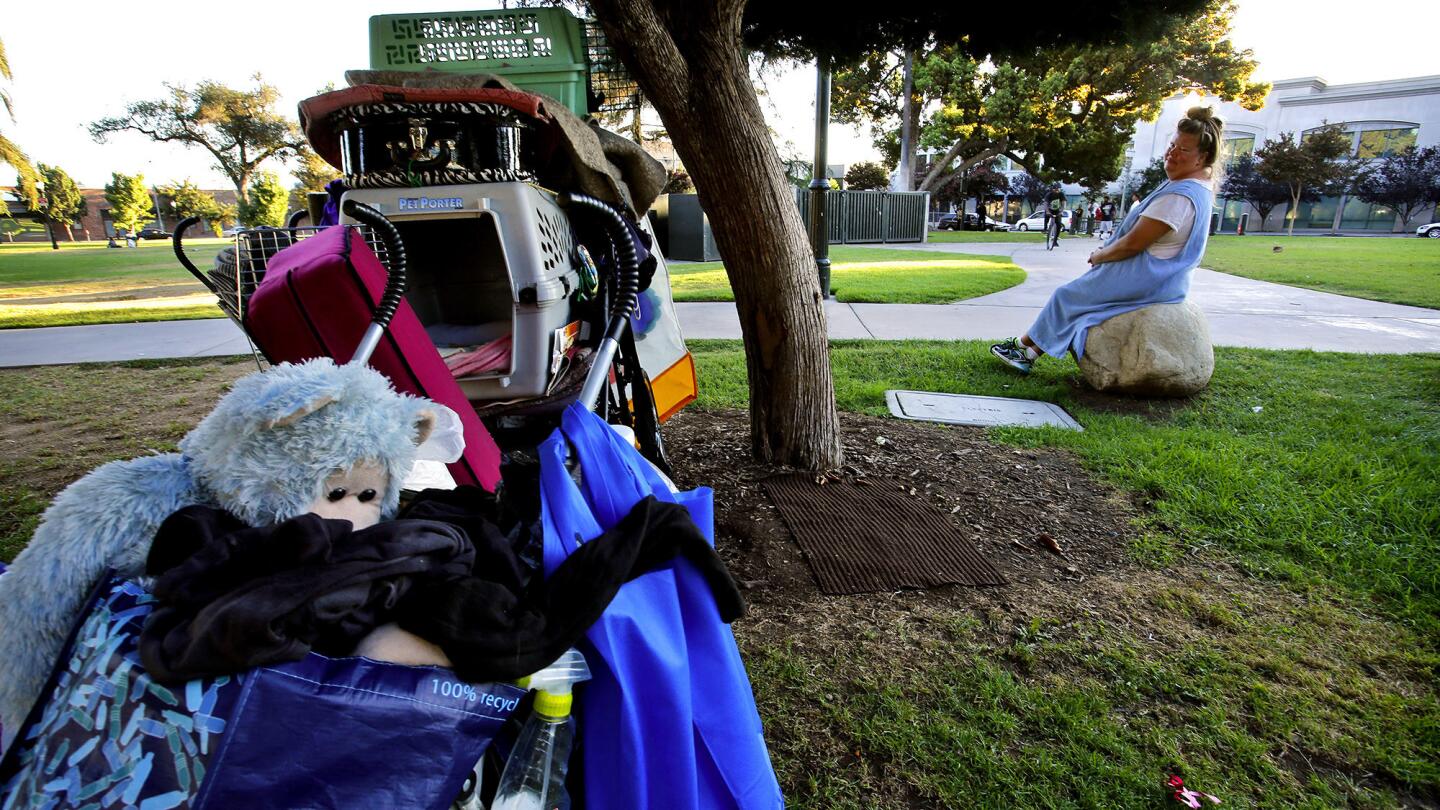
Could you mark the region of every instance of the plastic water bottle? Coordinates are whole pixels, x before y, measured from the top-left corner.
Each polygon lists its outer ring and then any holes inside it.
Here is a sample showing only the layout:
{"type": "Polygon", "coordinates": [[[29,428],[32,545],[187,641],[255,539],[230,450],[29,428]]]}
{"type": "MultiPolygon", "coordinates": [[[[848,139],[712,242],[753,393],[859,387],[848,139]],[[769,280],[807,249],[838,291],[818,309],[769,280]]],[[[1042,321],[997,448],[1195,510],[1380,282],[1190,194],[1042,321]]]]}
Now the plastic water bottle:
{"type": "Polygon", "coordinates": [[[525,724],[502,774],[491,810],[569,810],[570,800],[565,787],[565,777],[573,741],[573,725],[569,716],[571,695],[557,695],[542,691],[537,693],[532,715],[525,724]]]}
{"type": "Polygon", "coordinates": [[[565,785],[565,778],[574,735],[571,713],[573,684],[590,678],[584,658],[577,650],[571,649],[548,667],[527,679],[525,684],[537,690],[531,715],[522,729],[501,776],[491,810],[570,810],[570,800],[565,785]]]}

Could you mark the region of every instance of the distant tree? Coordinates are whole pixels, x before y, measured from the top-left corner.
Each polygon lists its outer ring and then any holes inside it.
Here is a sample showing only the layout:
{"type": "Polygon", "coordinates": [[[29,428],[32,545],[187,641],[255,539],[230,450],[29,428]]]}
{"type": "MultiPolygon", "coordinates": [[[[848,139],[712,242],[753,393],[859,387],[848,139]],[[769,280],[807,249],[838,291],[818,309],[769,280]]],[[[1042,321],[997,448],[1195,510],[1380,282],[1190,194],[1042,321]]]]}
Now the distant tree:
{"type": "Polygon", "coordinates": [[[694,184],[687,172],[682,169],[677,169],[674,171],[670,172],[666,182],[661,193],[670,194],[674,194],[693,193],[695,189],[694,184]]]}
{"type": "Polygon", "coordinates": [[[882,166],[874,162],[865,161],[849,165],[845,175],[845,187],[852,190],[884,190],[889,188],[890,181],[889,174],[882,166]]]}
{"type": "Polygon", "coordinates": [[[84,204],[83,196],[73,179],[60,167],[38,164],[38,169],[41,180],[40,205],[31,210],[44,220],[52,245],[52,249],[58,250],[57,228],[62,229],[70,242],[75,240],[70,226],[77,220],[84,204]]]}
{"type": "MultiPolygon", "coordinates": [[[[929,191],[957,160],[956,170],[997,155],[1005,155],[1048,180],[1067,180],[1098,188],[1119,176],[1121,157],[1138,121],[1155,116],[1166,98],[1186,90],[1198,90],[1258,110],[1270,86],[1250,79],[1256,66],[1249,51],[1237,50],[1227,38],[1235,5],[1228,0],[1206,0],[1198,13],[1170,21],[1163,37],[1155,43],[1126,38],[1114,43],[1087,44],[1068,38],[994,60],[963,43],[935,39],[913,50],[912,136],[918,146],[947,150],[918,188],[929,191]],[[923,122],[919,110],[933,110],[923,122]]],[[[875,124],[877,144],[898,150],[899,119],[904,95],[901,82],[903,59],[899,52],[875,51],[836,73],[834,111],[838,121],[875,124]]]]}
{"type": "Polygon", "coordinates": [[[1050,184],[1027,172],[1013,178],[1010,182],[1009,193],[1011,197],[1017,197],[1029,203],[1032,209],[1038,207],[1044,200],[1050,188],[1050,184]]]}
{"type": "Polygon", "coordinates": [[[221,228],[223,208],[213,195],[202,190],[187,179],[179,183],[160,187],[156,190],[171,201],[171,207],[177,220],[195,216],[203,218],[215,232],[221,228]]]}
{"type": "Polygon", "coordinates": [[[1133,181],[1129,187],[1134,193],[1138,193],[1142,199],[1150,194],[1168,179],[1164,166],[1163,158],[1156,158],[1142,170],[1137,173],[1132,173],[1133,181]]]}
{"type": "Polygon", "coordinates": [[[247,198],[241,201],[239,207],[239,219],[247,226],[269,226],[278,227],[283,226],[288,208],[289,195],[276,174],[268,171],[260,171],[255,174],[248,191],[247,198]]]}
{"type": "MultiPolygon", "coordinates": [[[[1290,189],[1285,185],[1268,179],[1261,174],[1259,161],[1254,155],[1248,154],[1237,158],[1226,168],[1221,193],[1225,197],[1240,200],[1254,208],[1259,217],[1261,231],[1265,230],[1265,223],[1272,210],[1282,204],[1287,203],[1292,199],[1290,189]]],[[[1311,188],[1302,191],[1301,202],[1317,202],[1321,195],[1311,188]]]]}
{"type": "Polygon", "coordinates": [[[182,85],[166,85],[170,98],[130,103],[122,116],[102,119],[91,124],[89,130],[95,140],[103,144],[111,134],[127,131],[138,132],[157,142],[170,142],[203,148],[215,158],[215,167],[233,182],[239,200],[247,200],[252,178],[260,165],[272,158],[284,159],[296,153],[304,142],[296,126],[272,109],[280,97],[278,89],[264,83],[257,73],[255,89],[237,90],[214,81],[201,81],[193,91],[182,85]]]}
{"type": "Polygon", "coordinates": [[[1299,204],[1307,193],[1322,193],[1342,188],[1354,174],[1354,168],[1345,160],[1351,148],[1351,138],[1339,126],[1324,126],[1317,130],[1306,134],[1297,141],[1293,133],[1281,133],[1276,139],[1268,141],[1254,152],[1260,163],[1258,170],[1262,177],[1285,186],[1289,190],[1287,234],[1292,235],[1299,204]]]}
{"type": "Polygon", "coordinates": [[[119,173],[112,173],[112,182],[105,186],[105,198],[110,206],[111,216],[115,225],[132,234],[138,231],[140,223],[149,219],[153,208],[153,203],[142,174],[132,176],[119,173]]]}
{"type": "Polygon", "coordinates": [[[291,192],[290,207],[294,209],[304,209],[308,204],[306,195],[311,192],[322,192],[330,182],[340,177],[341,173],[330,165],[307,145],[301,145],[297,151],[298,158],[297,167],[291,170],[297,181],[291,192]]]}
{"type": "MultiPolygon", "coordinates": [[[[19,199],[32,211],[40,206],[38,187],[40,180],[37,170],[23,151],[0,132],[0,164],[7,164],[16,170],[18,175],[17,187],[19,199]]],[[[0,41],[0,76],[7,81],[13,81],[13,77],[3,43],[0,41]]],[[[12,99],[4,89],[0,89],[0,99],[12,121],[15,119],[12,99]]]]}
{"type": "Polygon", "coordinates": [[[1440,203],[1440,147],[1434,146],[1419,148],[1411,146],[1403,150],[1372,160],[1360,170],[1354,185],[1354,194],[1365,203],[1389,206],[1401,215],[1394,229],[1403,229],[1415,215],[1440,203]]]}

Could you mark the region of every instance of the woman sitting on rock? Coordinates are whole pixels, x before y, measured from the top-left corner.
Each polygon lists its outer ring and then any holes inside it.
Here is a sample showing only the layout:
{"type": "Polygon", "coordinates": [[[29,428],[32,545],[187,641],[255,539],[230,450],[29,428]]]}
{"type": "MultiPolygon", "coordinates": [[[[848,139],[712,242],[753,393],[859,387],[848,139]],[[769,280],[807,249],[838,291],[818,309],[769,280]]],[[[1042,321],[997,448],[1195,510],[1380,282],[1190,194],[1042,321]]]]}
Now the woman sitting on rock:
{"type": "Polygon", "coordinates": [[[1183,302],[1188,291],[1193,270],[1198,264],[1206,247],[1211,212],[1213,176],[1223,125],[1209,107],[1194,107],[1181,120],[1163,159],[1168,181],[1134,206],[1111,238],[1089,256],[1090,270],[1080,277],[1056,289],[1027,333],[992,346],[991,352],[1011,366],[1027,374],[1040,354],[1058,356],[1069,350],[1083,357],[1087,329],[1112,317],[1147,305],[1183,302]]]}

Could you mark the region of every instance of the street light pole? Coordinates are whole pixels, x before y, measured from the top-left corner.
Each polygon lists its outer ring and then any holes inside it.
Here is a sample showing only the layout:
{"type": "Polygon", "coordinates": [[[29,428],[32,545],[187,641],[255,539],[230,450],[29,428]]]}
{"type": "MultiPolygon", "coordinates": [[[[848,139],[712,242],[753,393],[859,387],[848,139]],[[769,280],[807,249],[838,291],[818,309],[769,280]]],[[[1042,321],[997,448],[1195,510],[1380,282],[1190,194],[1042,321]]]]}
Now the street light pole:
{"type": "Polygon", "coordinates": [[[810,185],[810,223],[812,247],[815,255],[818,275],[823,299],[830,298],[831,265],[828,254],[828,226],[826,214],[826,202],[829,185],[826,174],[828,121],[830,114],[830,97],[831,83],[830,66],[827,57],[822,55],[817,60],[816,118],[814,168],[810,185]]]}

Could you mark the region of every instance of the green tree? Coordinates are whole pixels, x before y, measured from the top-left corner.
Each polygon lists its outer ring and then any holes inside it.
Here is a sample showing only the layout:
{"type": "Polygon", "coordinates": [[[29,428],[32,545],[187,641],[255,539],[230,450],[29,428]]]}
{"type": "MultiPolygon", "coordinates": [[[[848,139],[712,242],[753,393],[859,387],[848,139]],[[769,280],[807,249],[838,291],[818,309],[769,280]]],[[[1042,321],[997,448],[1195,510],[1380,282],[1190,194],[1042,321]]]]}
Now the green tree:
{"type": "Polygon", "coordinates": [[[888,172],[878,163],[865,161],[854,164],[848,167],[844,178],[846,188],[854,190],[884,190],[889,188],[890,180],[888,172]]]}
{"type": "MultiPolygon", "coordinates": [[[[40,206],[38,187],[40,180],[36,168],[22,150],[0,132],[0,164],[8,164],[18,172],[17,188],[20,199],[30,209],[36,209],[40,206]]],[[[7,81],[14,81],[4,46],[0,40],[0,76],[7,81]]],[[[8,92],[0,87],[0,99],[12,121],[14,120],[13,102],[8,92]]]]}
{"type": "Polygon", "coordinates": [[[1366,203],[1389,206],[1397,211],[1400,216],[1395,228],[1402,229],[1418,214],[1440,202],[1440,147],[1430,146],[1419,148],[1411,146],[1402,151],[1395,152],[1373,160],[1361,169],[1355,183],[1354,194],[1366,203]]]}
{"type": "Polygon", "coordinates": [[[257,73],[255,89],[237,90],[213,81],[201,81],[193,91],[181,85],[164,85],[169,91],[169,98],[130,103],[123,115],[99,120],[89,126],[90,133],[97,142],[104,143],[111,134],[127,131],[138,132],[155,141],[201,147],[215,158],[215,167],[231,180],[241,201],[247,200],[252,178],[260,165],[272,158],[283,160],[299,151],[303,141],[296,126],[273,109],[280,96],[276,88],[263,82],[257,73]]]}
{"type": "MultiPolygon", "coordinates": [[[[1233,7],[1231,0],[1207,0],[1200,15],[1170,21],[1160,40],[1091,45],[1069,41],[999,60],[987,59],[953,40],[934,39],[915,52],[913,109],[936,108],[927,120],[912,128],[920,145],[947,150],[919,188],[930,191],[957,159],[956,170],[1004,154],[1047,180],[1064,180],[1098,188],[1119,177],[1122,155],[1138,121],[1156,117],[1165,99],[1186,90],[1204,91],[1258,110],[1270,86],[1250,80],[1255,66],[1249,51],[1237,51],[1227,38],[1233,7]]],[[[857,68],[836,74],[836,117],[846,121],[874,123],[883,134],[876,145],[894,144],[898,151],[899,108],[904,96],[900,82],[900,53],[872,53],[857,68]]]]}
{"type": "Polygon", "coordinates": [[[682,169],[677,169],[669,173],[666,183],[660,192],[666,194],[677,193],[681,194],[694,192],[694,185],[688,173],[682,169]]]}
{"type": "Polygon", "coordinates": [[[863,54],[931,41],[960,42],[974,54],[1011,53],[1057,42],[1151,41],[1163,35],[1174,14],[1195,12],[1201,0],[1111,0],[1105,14],[1033,15],[1017,26],[1008,9],[914,3],[858,4],[837,15],[832,1],[752,2],[737,0],[589,0],[607,40],[659,114],[706,207],[735,297],[747,362],[752,448],[760,460],[810,469],[833,467],[842,461],[821,293],[809,240],[751,80],[749,55],[757,51],[775,58],[822,60],[826,67],[856,59],[863,54]]]}
{"type": "Polygon", "coordinates": [[[291,171],[297,181],[291,193],[290,207],[294,209],[304,209],[308,206],[306,195],[311,192],[322,192],[330,182],[340,177],[341,173],[330,165],[307,145],[302,145],[297,152],[298,157],[297,166],[291,171]]]}
{"type": "Polygon", "coordinates": [[[158,187],[157,191],[170,200],[172,210],[177,220],[194,216],[203,218],[213,231],[218,232],[222,226],[224,209],[215,197],[192,183],[188,179],[179,183],[158,187]]]}
{"type": "Polygon", "coordinates": [[[142,174],[132,176],[118,173],[112,173],[112,182],[105,186],[105,198],[110,207],[111,217],[116,226],[123,229],[130,234],[137,232],[142,221],[149,221],[153,207],[153,203],[142,174]]]}
{"type": "MultiPolygon", "coordinates": [[[[1288,187],[1264,177],[1260,170],[1260,161],[1251,153],[1235,158],[1225,169],[1221,194],[1226,197],[1240,200],[1254,208],[1259,217],[1259,230],[1264,231],[1266,221],[1271,212],[1281,204],[1291,201],[1291,193],[1288,187]]],[[[1315,202],[1320,199],[1319,192],[1308,188],[1301,196],[1301,201],[1315,202]]]]}
{"type": "Polygon", "coordinates": [[[283,225],[286,217],[289,195],[276,174],[268,171],[261,171],[256,173],[249,188],[247,197],[240,202],[239,215],[241,222],[248,226],[266,226],[279,227],[283,225]]]}
{"type": "Polygon", "coordinates": [[[1305,195],[1339,191],[1354,175],[1354,168],[1345,160],[1352,148],[1352,138],[1337,126],[1322,126],[1297,140],[1293,133],[1283,133],[1256,149],[1255,156],[1260,162],[1258,170],[1263,178],[1282,185],[1288,190],[1287,233],[1292,236],[1299,205],[1305,195]]]}
{"type": "Polygon", "coordinates": [[[31,210],[43,219],[52,242],[52,249],[58,250],[58,240],[55,232],[57,227],[63,230],[70,241],[74,241],[71,225],[79,218],[84,207],[83,196],[73,179],[60,167],[38,164],[38,169],[41,180],[40,205],[31,210]]]}

